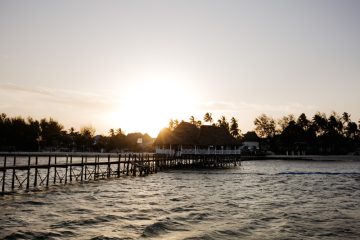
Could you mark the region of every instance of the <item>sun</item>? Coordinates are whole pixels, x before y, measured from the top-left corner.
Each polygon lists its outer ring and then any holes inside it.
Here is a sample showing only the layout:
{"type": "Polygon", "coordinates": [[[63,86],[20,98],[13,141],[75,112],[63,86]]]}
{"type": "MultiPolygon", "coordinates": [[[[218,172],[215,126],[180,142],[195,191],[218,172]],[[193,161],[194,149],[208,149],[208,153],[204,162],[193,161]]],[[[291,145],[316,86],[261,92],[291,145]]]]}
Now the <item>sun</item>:
{"type": "Polygon", "coordinates": [[[111,120],[112,124],[119,126],[127,132],[132,132],[137,131],[150,134],[150,136],[155,137],[162,128],[167,126],[170,118],[187,119],[193,111],[195,99],[191,89],[184,84],[178,81],[160,80],[156,80],[138,81],[120,92],[121,96],[119,98],[119,106],[116,112],[112,113],[111,120]]]}

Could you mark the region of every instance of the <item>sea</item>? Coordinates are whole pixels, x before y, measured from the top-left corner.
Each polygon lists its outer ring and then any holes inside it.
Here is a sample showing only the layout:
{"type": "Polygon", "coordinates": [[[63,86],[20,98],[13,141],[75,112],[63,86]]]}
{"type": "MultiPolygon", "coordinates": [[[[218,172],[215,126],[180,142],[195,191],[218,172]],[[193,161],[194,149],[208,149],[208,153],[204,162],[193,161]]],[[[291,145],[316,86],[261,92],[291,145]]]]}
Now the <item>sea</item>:
{"type": "Polygon", "coordinates": [[[243,161],[239,167],[227,169],[185,170],[174,170],[162,172],[143,177],[125,177],[82,183],[54,186],[46,190],[13,193],[0,196],[0,239],[168,239],[186,239],[190,240],[205,239],[360,239],[360,161],[313,161],[291,160],[259,160],[257,161],[243,161]]]}

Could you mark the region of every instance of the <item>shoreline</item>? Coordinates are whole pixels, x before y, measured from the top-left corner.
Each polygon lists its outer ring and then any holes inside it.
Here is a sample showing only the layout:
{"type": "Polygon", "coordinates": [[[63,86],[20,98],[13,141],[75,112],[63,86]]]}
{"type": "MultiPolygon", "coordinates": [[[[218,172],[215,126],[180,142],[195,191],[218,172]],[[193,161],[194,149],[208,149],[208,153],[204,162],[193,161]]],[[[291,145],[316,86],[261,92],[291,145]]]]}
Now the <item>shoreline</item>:
{"type": "Polygon", "coordinates": [[[358,155],[266,155],[264,156],[244,156],[242,160],[242,161],[261,160],[291,160],[310,161],[359,161],[360,163],[360,156],[358,155]]]}

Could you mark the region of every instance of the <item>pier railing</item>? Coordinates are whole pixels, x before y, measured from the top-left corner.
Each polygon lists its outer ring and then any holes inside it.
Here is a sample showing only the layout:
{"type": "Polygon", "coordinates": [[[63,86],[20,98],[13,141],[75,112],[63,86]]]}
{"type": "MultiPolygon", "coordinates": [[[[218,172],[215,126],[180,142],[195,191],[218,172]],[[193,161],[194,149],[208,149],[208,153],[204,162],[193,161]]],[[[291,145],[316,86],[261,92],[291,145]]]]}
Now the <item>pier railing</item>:
{"type": "Polygon", "coordinates": [[[157,154],[135,154],[131,153],[127,154],[95,154],[73,153],[69,154],[59,153],[0,153],[0,193],[13,192],[17,190],[26,190],[46,188],[52,185],[58,185],[76,182],[83,182],[111,178],[118,178],[124,176],[141,176],[168,169],[185,168],[201,168],[228,167],[235,166],[240,163],[240,157],[237,155],[191,155],[173,156],[157,154]]]}

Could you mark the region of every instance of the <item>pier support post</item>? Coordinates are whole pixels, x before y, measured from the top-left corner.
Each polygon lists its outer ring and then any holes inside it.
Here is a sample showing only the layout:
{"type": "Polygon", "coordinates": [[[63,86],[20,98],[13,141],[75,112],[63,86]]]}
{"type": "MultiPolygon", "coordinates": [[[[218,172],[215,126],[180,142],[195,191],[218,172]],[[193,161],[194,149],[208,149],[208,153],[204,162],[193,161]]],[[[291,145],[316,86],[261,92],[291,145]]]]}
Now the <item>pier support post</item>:
{"type": "Polygon", "coordinates": [[[50,170],[51,160],[51,156],[49,156],[47,170],[47,174],[46,187],[50,186],[49,185],[50,170]]]}
{"type": "Polygon", "coordinates": [[[68,156],[66,156],[66,163],[65,174],[64,178],[65,177],[64,181],[65,185],[67,183],[67,179],[68,165],[68,156]]]}
{"type": "Polygon", "coordinates": [[[131,154],[130,153],[128,158],[126,170],[126,175],[129,176],[129,167],[131,154]]]}
{"type": "Polygon", "coordinates": [[[69,168],[70,166],[70,172],[69,170],[70,173],[69,174],[70,182],[72,182],[72,156],[70,156],[70,164],[69,168]]]}
{"type": "Polygon", "coordinates": [[[30,169],[31,160],[31,156],[28,156],[28,162],[27,177],[27,181],[26,190],[29,190],[30,182],[30,173],[31,167],[30,169]]]}
{"type": "MultiPolygon", "coordinates": [[[[16,156],[14,156],[13,163],[14,169],[13,167],[12,177],[12,181],[11,188],[13,192],[15,187],[15,183],[16,171],[15,173],[16,169],[15,171],[16,161],[16,156]]],[[[5,158],[6,160],[6,155],[5,158]]]]}
{"type": "Polygon", "coordinates": [[[110,160],[110,155],[109,153],[108,158],[107,173],[107,178],[110,178],[111,174],[110,173],[111,169],[110,160]]]}
{"type": "Polygon", "coordinates": [[[121,154],[119,154],[118,159],[117,173],[117,176],[119,179],[120,175],[120,168],[121,154]]]}
{"type": "Polygon", "coordinates": [[[56,165],[57,163],[57,158],[55,155],[54,160],[54,178],[53,182],[55,185],[56,181],[57,169],[56,165]]]}
{"type": "Polygon", "coordinates": [[[82,183],[83,181],[83,177],[84,171],[83,173],[84,169],[84,156],[81,156],[81,168],[80,179],[82,183]]]}
{"type": "Polygon", "coordinates": [[[2,180],[2,193],[6,192],[5,191],[5,187],[6,173],[6,165],[7,159],[5,155],[4,160],[4,166],[2,180]]]}
{"type": "Polygon", "coordinates": [[[87,156],[85,156],[85,167],[84,178],[85,182],[87,179],[87,168],[88,170],[87,165],[87,156]]]}
{"type": "Polygon", "coordinates": [[[38,186],[37,185],[37,181],[38,171],[38,166],[37,168],[38,164],[38,156],[36,156],[35,159],[35,167],[34,182],[34,187],[38,186]]]}

